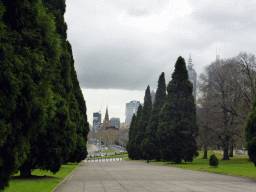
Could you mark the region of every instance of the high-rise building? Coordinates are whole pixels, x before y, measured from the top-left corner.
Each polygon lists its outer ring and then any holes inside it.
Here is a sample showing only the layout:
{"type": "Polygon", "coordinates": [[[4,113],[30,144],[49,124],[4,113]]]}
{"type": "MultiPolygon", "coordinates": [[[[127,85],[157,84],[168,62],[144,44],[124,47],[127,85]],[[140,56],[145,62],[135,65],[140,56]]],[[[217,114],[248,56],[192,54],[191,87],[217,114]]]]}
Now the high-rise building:
{"type": "Polygon", "coordinates": [[[116,127],[116,128],[120,128],[120,118],[112,117],[110,120],[110,125],[116,127]]]}
{"type": "Polygon", "coordinates": [[[140,101],[132,100],[134,101],[132,101],[128,103],[126,103],[126,110],[125,112],[126,118],[125,122],[127,122],[131,123],[131,120],[134,113],[136,114],[134,115],[137,115],[137,111],[140,104],[140,101]]]}
{"type": "Polygon", "coordinates": [[[155,99],[155,93],[153,89],[150,94],[151,94],[152,104],[153,106],[155,99]]]}
{"type": "Polygon", "coordinates": [[[93,114],[93,126],[92,131],[96,133],[100,130],[101,120],[101,113],[100,112],[96,112],[94,113],[93,114]]]}
{"type": "Polygon", "coordinates": [[[196,102],[196,90],[197,86],[196,88],[197,80],[197,73],[196,73],[194,68],[193,70],[193,65],[195,64],[192,64],[191,53],[189,58],[187,67],[188,69],[189,80],[192,82],[193,86],[193,93],[192,93],[194,97],[194,98],[196,102]]]}

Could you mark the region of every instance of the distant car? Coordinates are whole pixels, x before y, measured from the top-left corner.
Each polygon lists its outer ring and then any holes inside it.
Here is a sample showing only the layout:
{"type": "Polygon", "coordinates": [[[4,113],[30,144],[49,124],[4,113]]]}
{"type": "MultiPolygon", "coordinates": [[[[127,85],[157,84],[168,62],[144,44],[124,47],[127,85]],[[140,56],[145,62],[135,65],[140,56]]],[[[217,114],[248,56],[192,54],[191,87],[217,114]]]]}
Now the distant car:
{"type": "Polygon", "coordinates": [[[94,151],[97,153],[100,151],[98,150],[94,151]]]}
{"type": "Polygon", "coordinates": [[[107,153],[102,153],[101,156],[107,156],[107,153]]]}
{"type": "Polygon", "coordinates": [[[101,154],[99,153],[94,155],[96,156],[94,157],[101,157],[101,154]]]}
{"type": "Polygon", "coordinates": [[[107,146],[105,149],[106,150],[108,150],[107,146]]]}
{"type": "Polygon", "coordinates": [[[121,149],[120,153],[124,153],[126,151],[122,150],[121,149]]]}
{"type": "Polygon", "coordinates": [[[242,150],[239,150],[235,153],[238,154],[244,154],[242,150]]]}

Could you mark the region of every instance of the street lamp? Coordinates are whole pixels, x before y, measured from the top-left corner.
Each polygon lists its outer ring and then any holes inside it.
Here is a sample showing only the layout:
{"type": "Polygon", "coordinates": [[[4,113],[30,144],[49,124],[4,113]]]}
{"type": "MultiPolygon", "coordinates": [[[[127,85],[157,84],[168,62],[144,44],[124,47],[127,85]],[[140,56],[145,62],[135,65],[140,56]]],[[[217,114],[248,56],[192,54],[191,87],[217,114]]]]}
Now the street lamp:
{"type": "Polygon", "coordinates": [[[108,146],[110,149],[109,144],[109,134],[106,132],[108,136],[108,146]]]}

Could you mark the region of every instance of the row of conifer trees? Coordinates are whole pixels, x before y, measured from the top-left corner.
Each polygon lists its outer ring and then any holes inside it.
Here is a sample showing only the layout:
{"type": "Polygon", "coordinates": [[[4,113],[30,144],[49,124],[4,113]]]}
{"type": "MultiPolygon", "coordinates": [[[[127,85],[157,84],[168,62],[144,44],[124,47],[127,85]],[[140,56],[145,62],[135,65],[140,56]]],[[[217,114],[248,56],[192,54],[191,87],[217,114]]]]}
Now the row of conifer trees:
{"type": "Polygon", "coordinates": [[[172,78],[167,87],[168,94],[166,94],[166,86],[164,73],[161,74],[158,81],[158,86],[155,97],[155,100],[152,107],[152,104],[149,85],[145,92],[144,103],[143,108],[141,104],[138,108],[137,115],[133,115],[129,131],[129,140],[127,144],[127,150],[130,158],[134,160],[142,159],[171,161],[179,164],[183,160],[186,162],[192,162],[194,157],[199,155],[198,153],[195,139],[198,134],[198,131],[196,115],[196,109],[192,93],[193,89],[193,84],[189,81],[185,61],[182,57],[179,57],[175,65],[175,69],[172,78]]]}
{"type": "Polygon", "coordinates": [[[0,111],[0,191],[7,187],[12,174],[16,173],[19,169],[21,176],[29,176],[32,170],[37,168],[50,171],[54,173],[58,172],[62,164],[69,162],[79,162],[87,156],[87,150],[86,145],[89,128],[86,112],[86,106],[78,80],[74,66],[71,44],[67,40],[67,26],[64,20],[65,7],[65,0],[0,0],[0,111]]]}

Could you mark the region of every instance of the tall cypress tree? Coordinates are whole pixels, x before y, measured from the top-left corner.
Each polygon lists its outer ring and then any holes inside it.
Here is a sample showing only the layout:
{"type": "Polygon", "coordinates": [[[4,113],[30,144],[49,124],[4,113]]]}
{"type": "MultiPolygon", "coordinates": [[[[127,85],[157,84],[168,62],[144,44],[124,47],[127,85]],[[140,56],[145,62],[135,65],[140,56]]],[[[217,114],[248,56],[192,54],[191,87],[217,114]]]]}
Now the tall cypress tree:
{"type": "Polygon", "coordinates": [[[52,98],[53,94],[50,83],[52,66],[59,58],[60,50],[58,36],[55,31],[54,20],[53,16],[46,13],[41,1],[39,0],[31,1],[21,0],[13,1],[1,1],[1,15],[1,20],[5,24],[3,34],[0,45],[1,53],[0,66],[0,84],[1,88],[0,95],[1,100],[0,107],[0,115],[1,133],[3,128],[4,133],[0,135],[0,190],[7,186],[11,176],[26,159],[30,158],[31,141],[41,133],[45,131],[47,119],[53,115],[55,104],[52,98]],[[6,10],[4,13],[2,2],[6,10]]]}
{"type": "Polygon", "coordinates": [[[157,132],[157,139],[160,145],[160,149],[164,160],[179,163],[183,160],[187,163],[187,161],[192,162],[194,157],[199,155],[197,149],[195,138],[198,132],[197,122],[196,115],[196,110],[194,102],[194,98],[192,94],[193,87],[192,83],[188,79],[188,73],[186,67],[185,60],[181,57],[179,57],[175,65],[175,70],[172,75],[172,79],[169,83],[167,88],[168,94],[166,101],[162,110],[161,111],[159,119],[159,124],[157,132]]]}
{"type": "MultiPolygon", "coordinates": [[[[42,10],[37,12],[41,18],[32,20],[38,21],[42,29],[40,29],[40,37],[37,39],[41,39],[41,43],[43,46],[43,52],[41,52],[42,56],[48,61],[47,70],[48,68],[48,73],[42,73],[45,74],[49,74],[48,78],[48,82],[51,86],[51,90],[47,91],[51,93],[51,98],[47,102],[51,101],[53,104],[51,112],[47,110],[47,118],[45,121],[45,125],[44,129],[40,132],[38,136],[34,135],[30,140],[31,145],[30,152],[26,161],[20,167],[21,176],[25,177],[31,175],[31,170],[37,168],[51,171],[55,173],[59,170],[63,160],[61,153],[65,147],[60,147],[59,143],[63,142],[62,136],[64,135],[62,130],[60,126],[66,127],[70,127],[71,122],[66,118],[64,118],[68,112],[67,103],[54,89],[53,83],[55,83],[59,77],[57,71],[59,67],[58,65],[62,52],[60,41],[61,36],[56,32],[56,28],[54,18],[52,14],[47,11],[41,1],[36,2],[36,6],[42,10]],[[58,51],[59,55],[57,59],[52,56],[55,51],[58,51]],[[62,119],[61,120],[62,122],[58,121],[58,116],[61,114],[62,119]],[[56,122],[58,125],[57,127],[56,122]]],[[[70,134],[72,135],[72,131],[70,134]]],[[[36,28],[35,26],[32,27],[36,28]]]]}
{"type": "Polygon", "coordinates": [[[245,133],[246,147],[248,151],[248,154],[250,159],[254,164],[256,167],[256,129],[255,125],[256,121],[256,98],[253,103],[252,109],[249,115],[249,117],[246,122],[245,127],[245,133]]]}
{"type": "MultiPolygon", "coordinates": [[[[1,1],[0,3],[0,70],[0,114],[0,191],[7,187],[12,175],[17,169],[20,164],[25,160],[29,146],[28,139],[22,135],[18,134],[20,129],[26,133],[26,132],[22,127],[21,119],[16,117],[15,111],[20,107],[17,103],[17,99],[21,97],[21,91],[24,86],[21,78],[17,70],[22,69],[23,63],[21,62],[19,54],[16,53],[15,48],[15,40],[14,36],[19,34],[13,32],[10,25],[7,25],[7,23],[3,18],[4,14],[6,14],[6,5],[5,7],[1,1]]],[[[28,130],[28,134],[32,129],[28,130]]]]}
{"type": "Polygon", "coordinates": [[[152,102],[150,92],[150,87],[148,86],[145,92],[144,103],[143,109],[142,111],[142,115],[138,122],[137,129],[137,133],[135,138],[136,150],[136,154],[135,159],[146,159],[144,151],[142,149],[142,145],[141,147],[142,142],[146,137],[146,128],[148,124],[152,107],[152,102]]]}
{"type": "MultiPolygon", "coordinates": [[[[63,150],[64,149],[62,154],[64,163],[68,161],[75,162],[79,162],[87,156],[87,135],[89,131],[89,124],[87,120],[86,108],[86,104],[78,81],[77,76],[74,65],[74,62],[71,44],[67,40],[67,26],[64,19],[64,15],[66,10],[65,0],[58,0],[54,1],[48,0],[43,0],[44,6],[55,16],[56,28],[61,37],[62,47],[63,51],[60,59],[59,66],[55,73],[58,74],[58,79],[55,79],[54,85],[54,89],[56,93],[60,94],[60,96],[67,101],[66,103],[68,111],[65,115],[67,116],[66,120],[67,122],[66,131],[64,130],[62,146],[63,150]]],[[[62,116],[56,116],[59,118],[62,116]]]]}
{"type": "Polygon", "coordinates": [[[71,44],[67,41],[67,46],[69,53],[71,56],[71,72],[72,86],[73,84],[72,90],[72,94],[74,94],[73,102],[70,106],[70,110],[71,120],[76,123],[76,129],[77,139],[76,146],[74,152],[70,158],[69,157],[69,162],[79,162],[84,159],[85,159],[88,153],[87,150],[87,137],[89,130],[89,124],[87,120],[86,108],[86,104],[81,90],[77,76],[74,65],[73,53],[72,52],[71,44]]]}
{"type": "Polygon", "coordinates": [[[133,159],[133,158],[130,146],[131,146],[132,141],[133,143],[132,139],[133,140],[132,136],[134,129],[136,119],[136,115],[134,114],[133,114],[129,130],[129,139],[126,147],[127,149],[128,154],[129,158],[133,159]]]}
{"type": "Polygon", "coordinates": [[[137,135],[139,129],[138,128],[138,123],[142,115],[143,108],[141,104],[140,104],[138,108],[137,115],[137,116],[133,125],[133,130],[131,136],[131,138],[129,138],[130,142],[130,155],[132,159],[132,160],[136,159],[137,155],[138,157],[137,152],[138,152],[137,149],[135,141],[135,139],[137,135]]]}
{"type": "Polygon", "coordinates": [[[166,85],[165,80],[164,73],[163,71],[159,77],[158,84],[158,86],[155,97],[155,102],[154,102],[149,121],[148,125],[146,129],[146,139],[143,140],[142,147],[146,154],[146,158],[147,156],[149,160],[155,159],[160,160],[161,157],[159,149],[158,142],[156,138],[156,134],[159,122],[159,114],[166,100],[166,85]]]}
{"type": "MultiPolygon", "coordinates": [[[[31,139],[32,146],[27,160],[21,165],[20,170],[22,176],[28,176],[31,174],[31,170],[37,168],[45,170],[49,170],[54,173],[58,172],[61,166],[61,164],[66,163],[74,152],[77,142],[77,133],[76,133],[79,115],[77,100],[72,92],[73,86],[71,76],[71,56],[67,48],[66,33],[67,26],[64,21],[65,1],[61,0],[55,1],[43,1],[44,7],[47,7],[47,14],[55,17],[54,27],[50,27],[57,31],[58,38],[52,36],[51,38],[60,42],[59,47],[61,51],[59,59],[54,62],[51,62],[52,69],[51,70],[52,75],[50,79],[53,94],[52,98],[54,102],[54,112],[49,117],[46,122],[45,130],[41,132],[38,136],[31,139]]],[[[81,144],[81,140],[79,137],[79,141],[81,144]]]]}

